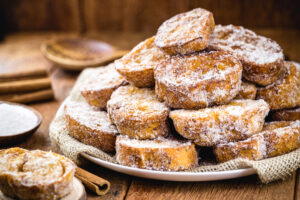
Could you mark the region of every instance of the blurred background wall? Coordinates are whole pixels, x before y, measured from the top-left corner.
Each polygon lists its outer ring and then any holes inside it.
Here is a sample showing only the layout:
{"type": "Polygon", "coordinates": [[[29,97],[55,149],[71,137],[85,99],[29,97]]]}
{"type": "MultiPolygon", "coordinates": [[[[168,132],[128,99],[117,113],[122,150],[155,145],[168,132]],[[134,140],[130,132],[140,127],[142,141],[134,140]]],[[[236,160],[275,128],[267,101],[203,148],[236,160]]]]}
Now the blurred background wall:
{"type": "Polygon", "coordinates": [[[186,11],[198,7],[203,7],[213,12],[216,24],[229,24],[242,25],[249,28],[267,28],[296,29],[300,29],[300,4],[299,0],[1,0],[0,3],[0,31],[2,35],[8,33],[19,31],[54,30],[83,32],[98,31],[146,32],[155,33],[159,25],[165,20],[178,13],[186,11]]]}

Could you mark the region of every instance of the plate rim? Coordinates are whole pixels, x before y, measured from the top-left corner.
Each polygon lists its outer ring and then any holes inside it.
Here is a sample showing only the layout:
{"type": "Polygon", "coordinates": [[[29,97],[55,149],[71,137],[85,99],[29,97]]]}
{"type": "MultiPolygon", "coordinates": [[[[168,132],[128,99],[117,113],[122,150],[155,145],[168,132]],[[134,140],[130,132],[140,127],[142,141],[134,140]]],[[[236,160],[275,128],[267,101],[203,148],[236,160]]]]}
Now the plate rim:
{"type": "Polygon", "coordinates": [[[211,172],[178,172],[160,171],[145,169],[136,168],[113,163],[106,161],[83,152],[79,154],[86,159],[96,164],[114,171],[133,176],[151,179],[168,181],[189,182],[214,181],[219,180],[223,180],[237,178],[246,176],[256,174],[256,170],[253,168],[244,168],[240,169],[223,171],[211,172]]]}

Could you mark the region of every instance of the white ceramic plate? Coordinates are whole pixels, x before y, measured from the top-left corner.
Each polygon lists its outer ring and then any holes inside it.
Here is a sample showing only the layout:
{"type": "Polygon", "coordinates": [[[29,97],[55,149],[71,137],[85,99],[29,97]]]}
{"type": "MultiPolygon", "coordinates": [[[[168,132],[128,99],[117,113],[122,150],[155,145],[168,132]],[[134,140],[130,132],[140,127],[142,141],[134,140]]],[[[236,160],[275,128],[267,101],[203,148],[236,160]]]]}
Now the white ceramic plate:
{"type": "Polygon", "coordinates": [[[130,167],[125,166],[108,162],[89,155],[85,153],[81,153],[82,156],[87,159],[103,167],[119,172],[126,174],[144,178],[160,180],[173,181],[211,181],[218,180],[231,179],[251,175],[257,172],[252,168],[233,170],[218,172],[169,172],[149,170],[130,167]]]}

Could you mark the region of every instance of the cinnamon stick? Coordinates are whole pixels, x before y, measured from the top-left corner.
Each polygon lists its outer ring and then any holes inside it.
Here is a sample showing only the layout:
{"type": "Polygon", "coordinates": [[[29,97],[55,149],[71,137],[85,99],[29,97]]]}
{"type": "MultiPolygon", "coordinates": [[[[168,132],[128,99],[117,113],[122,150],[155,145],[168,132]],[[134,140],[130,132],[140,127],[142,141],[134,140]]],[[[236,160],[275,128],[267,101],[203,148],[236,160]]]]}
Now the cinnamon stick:
{"type": "Polygon", "coordinates": [[[110,182],[89,172],[81,168],[77,167],[76,174],[75,172],[75,177],[76,177],[81,180],[84,185],[98,195],[103,195],[107,193],[109,191],[110,187],[110,182]]]}
{"type": "Polygon", "coordinates": [[[33,79],[29,80],[25,80],[6,82],[0,83],[0,94],[4,94],[20,92],[26,92],[39,90],[49,88],[51,88],[51,81],[49,77],[45,77],[43,78],[33,79]]]}
{"type": "Polygon", "coordinates": [[[50,89],[47,89],[33,92],[16,94],[0,95],[0,100],[13,102],[20,103],[30,103],[40,101],[53,99],[54,95],[53,91],[50,87],[50,89]]]}

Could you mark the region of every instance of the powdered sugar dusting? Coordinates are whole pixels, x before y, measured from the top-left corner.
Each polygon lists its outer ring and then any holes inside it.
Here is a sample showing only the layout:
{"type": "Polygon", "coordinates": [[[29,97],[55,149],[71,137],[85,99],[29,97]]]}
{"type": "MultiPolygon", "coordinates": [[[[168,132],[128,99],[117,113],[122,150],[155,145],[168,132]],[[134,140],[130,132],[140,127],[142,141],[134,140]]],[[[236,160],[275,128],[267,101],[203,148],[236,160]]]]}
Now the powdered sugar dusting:
{"type": "Polygon", "coordinates": [[[248,82],[242,81],[241,88],[238,94],[235,98],[236,99],[255,99],[256,97],[257,88],[256,87],[254,84],[248,82]]]}
{"type": "Polygon", "coordinates": [[[296,121],[283,123],[285,122],[276,122],[272,124],[268,125],[271,127],[274,127],[274,129],[270,129],[262,132],[261,134],[263,135],[267,145],[267,155],[268,157],[272,157],[287,153],[296,149],[300,147],[300,121],[298,120],[296,121]]]}
{"type": "Polygon", "coordinates": [[[185,142],[181,142],[176,140],[171,140],[164,138],[159,138],[155,140],[144,140],[130,139],[127,137],[121,137],[123,138],[118,140],[118,141],[120,144],[125,145],[129,147],[140,148],[177,148],[181,146],[191,146],[191,142],[189,141],[185,142]]]}
{"type": "Polygon", "coordinates": [[[284,59],[283,51],[277,43],[265,37],[257,35],[252,31],[239,26],[228,25],[226,26],[217,25],[213,33],[209,42],[209,46],[217,49],[222,50],[229,51],[235,55],[244,62],[249,63],[254,63],[258,65],[263,65],[271,63],[277,62],[284,59]]]}
{"type": "MultiPolygon", "coordinates": [[[[293,135],[295,130],[299,136],[299,143],[300,141],[300,120],[296,120],[298,121],[274,122],[267,125],[271,128],[264,129],[266,130],[261,133],[262,134],[266,137],[273,134],[274,135],[277,137],[281,138],[285,136],[284,135],[293,135]]],[[[270,141],[267,142],[275,142],[270,140],[270,141]]],[[[286,136],[287,138],[289,137],[287,136],[286,136]]]]}
{"type": "Polygon", "coordinates": [[[129,72],[136,71],[140,71],[144,70],[151,69],[153,70],[156,65],[161,62],[166,58],[169,56],[162,52],[159,48],[154,45],[154,36],[140,43],[136,46],[127,54],[120,59],[115,61],[115,66],[117,70],[121,73],[125,70],[129,72]]]}
{"type": "Polygon", "coordinates": [[[262,159],[266,156],[267,152],[267,148],[266,143],[264,140],[264,138],[261,134],[257,134],[245,140],[236,142],[230,142],[226,144],[220,144],[216,146],[215,151],[217,158],[220,162],[224,162],[232,159],[239,158],[246,158],[252,160],[258,160],[262,159]]]}
{"type": "Polygon", "coordinates": [[[109,111],[112,106],[118,106],[120,110],[121,109],[124,109],[125,112],[130,113],[137,118],[143,118],[145,114],[149,115],[155,112],[162,113],[163,113],[169,110],[169,108],[163,103],[157,100],[156,96],[155,95],[154,90],[146,88],[137,88],[133,86],[122,86],[114,92],[109,102],[108,103],[107,108],[109,111]]]}
{"type": "Polygon", "coordinates": [[[80,93],[91,106],[94,106],[102,109],[106,107],[106,104],[110,97],[113,91],[122,85],[125,85],[129,83],[115,70],[114,65],[115,64],[111,64],[107,66],[102,68],[97,69],[97,71],[88,79],[84,82],[80,89],[80,93]]]}
{"type": "Polygon", "coordinates": [[[1,121],[0,128],[0,136],[8,135],[12,135],[22,133],[28,131],[32,129],[36,126],[38,122],[38,118],[35,113],[31,110],[28,109],[21,106],[8,104],[6,103],[1,103],[0,101],[0,123],[1,121]]]}
{"type": "Polygon", "coordinates": [[[247,138],[261,131],[264,121],[265,116],[268,114],[269,108],[267,103],[262,100],[235,100],[227,105],[197,110],[176,110],[170,112],[170,117],[173,121],[176,129],[183,137],[193,140],[195,143],[201,146],[212,146],[221,143],[226,143],[232,141],[236,141],[247,138]]]}
{"type": "Polygon", "coordinates": [[[194,145],[190,142],[185,142],[161,138],[153,140],[137,140],[122,136],[118,136],[116,143],[116,158],[118,162],[124,165],[141,168],[154,170],[169,171],[176,171],[188,169],[197,166],[198,159],[196,150],[194,145]]]}
{"type": "Polygon", "coordinates": [[[299,106],[300,106],[300,71],[296,69],[296,66],[291,62],[285,62],[284,64],[285,70],[286,68],[285,73],[282,78],[281,78],[272,84],[269,85],[265,87],[258,88],[257,93],[257,99],[264,99],[270,106],[271,110],[275,110],[287,108],[293,108],[299,106]]]}
{"type": "MultiPolygon", "coordinates": [[[[94,108],[83,102],[69,102],[65,107],[65,115],[69,116],[80,124],[90,128],[93,130],[99,130],[102,132],[108,133],[116,135],[118,132],[116,128],[111,122],[109,118],[107,113],[105,111],[101,111],[95,108],[94,108]]],[[[89,134],[93,134],[93,131],[92,133],[89,134]]]]}
{"type": "Polygon", "coordinates": [[[107,107],[108,112],[112,120],[116,125],[120,133],[130,136],[132,138],[147,139],[151,139],[168,134],[168,128],[167,117],[169,113],[169,109],[165,103],[158,101],[153,90],[148,88],[139,88],[132,86],[122,86],[115,91],[108,102],[107,107]]]}
{"type": "Polygon", "coordinates": [[[196,8],[196,9],[183,13],[177,15],[164,22],[159,28],[156,36],[155,43],[158,47],[171,46],[175,46],[184,44],[195,39],[199,38],[205,41],[209,36],[214,27],[214,22],[209,21],[211,16],[212,18],[212,13],[204,9],[200,8],[196,8]],[[209,26],[213,26],[211,31],[209,26]]]}
{"type": "Polygon", "coordinates": [[[292,62],[296,67],[299,72],[300,70],[300,63],[294,62],[292,62]]]}
{"type": "Polygon", "coordinates": [[[84,83],[80,90],[83,91],[87,91],[85,90],[96,92],[100,91],[104,89],[114,88],[125,84],[126,82],[125,78],[120,75],[115,69],[114,64],[111,64],[106,67],[100,68],[99,67],[98,72],[97,72],[84,83]]]}
{"type": "Polygon", "coordinates": [[[135,47],[126,55],[120,59],[115,61],[116,70],[120,73],[127,79],[129,83],[138,87],[154,87],[154,69],[157,65],[165,60],[169,56],[164,53],[157,47],[154,44],[154,36],[140,43],[135,47]]]}
{"type": "Polygon", "coordinates": [[[254,154],[252,153],[255,141],[261,140],[257,148],[260,151],[259,155],[263,155],[258,157],[248,157],[246,158],[257,160],[265,158],[272,157],[284,154],[294,150],[300,147],[300,121],[298,120],[296,121],[284,121],[267,123],[264,128],[265,131],[256,134],[245,140],[236,142],[231,142],[227,144],[223,144],[217,145],[215,151],[217,156],[221,161],[225,161],[239,157],[244,157],[244,153],[249,156],[254,154]]]}
{"type": "Polygon", "coordinates": [[[180,56],[175,56],[169,59],[160,65],[155,69],[156,93],[158,97],[165,100],[171,107],[178,108],[195,108],[204,107],[215,104],[221,104],[229,101],[234,98],[240,89],[242,69],[240,62],[229,54],[221,52],[212,52],[208,53],[198,53],[182,57],[180,56]],[[190,101],[192,105],[186,105],[183,103],[190,101]],[[175,102],[173,96],[176,96],[178,102],[175,102]],[[173,99],[169,99],[171,95],[173,99]],[[174,93],[174,95],[168,93],[174,93]]]}
{"type": "Polygon", "coordinates": [[[5,182],[8,182],[7,188],[20,198],[20,193],[28,199],[32,199],[32,189],[34,186],[35,190],[34,197],[40,199],[54,199],[59,196],[63,196],[69,193],[72,189],[72,182],[75,171],[75,166],[72,161],[64,157],[54,153],[37,150],[31,151],[19,148],[12,148],[8,149],[0,150],[0,175],[2,178],[2,183],[5,188],[5,182]],[[23,194],[26,190],[31,191],[27,194],[23,194]]]}

